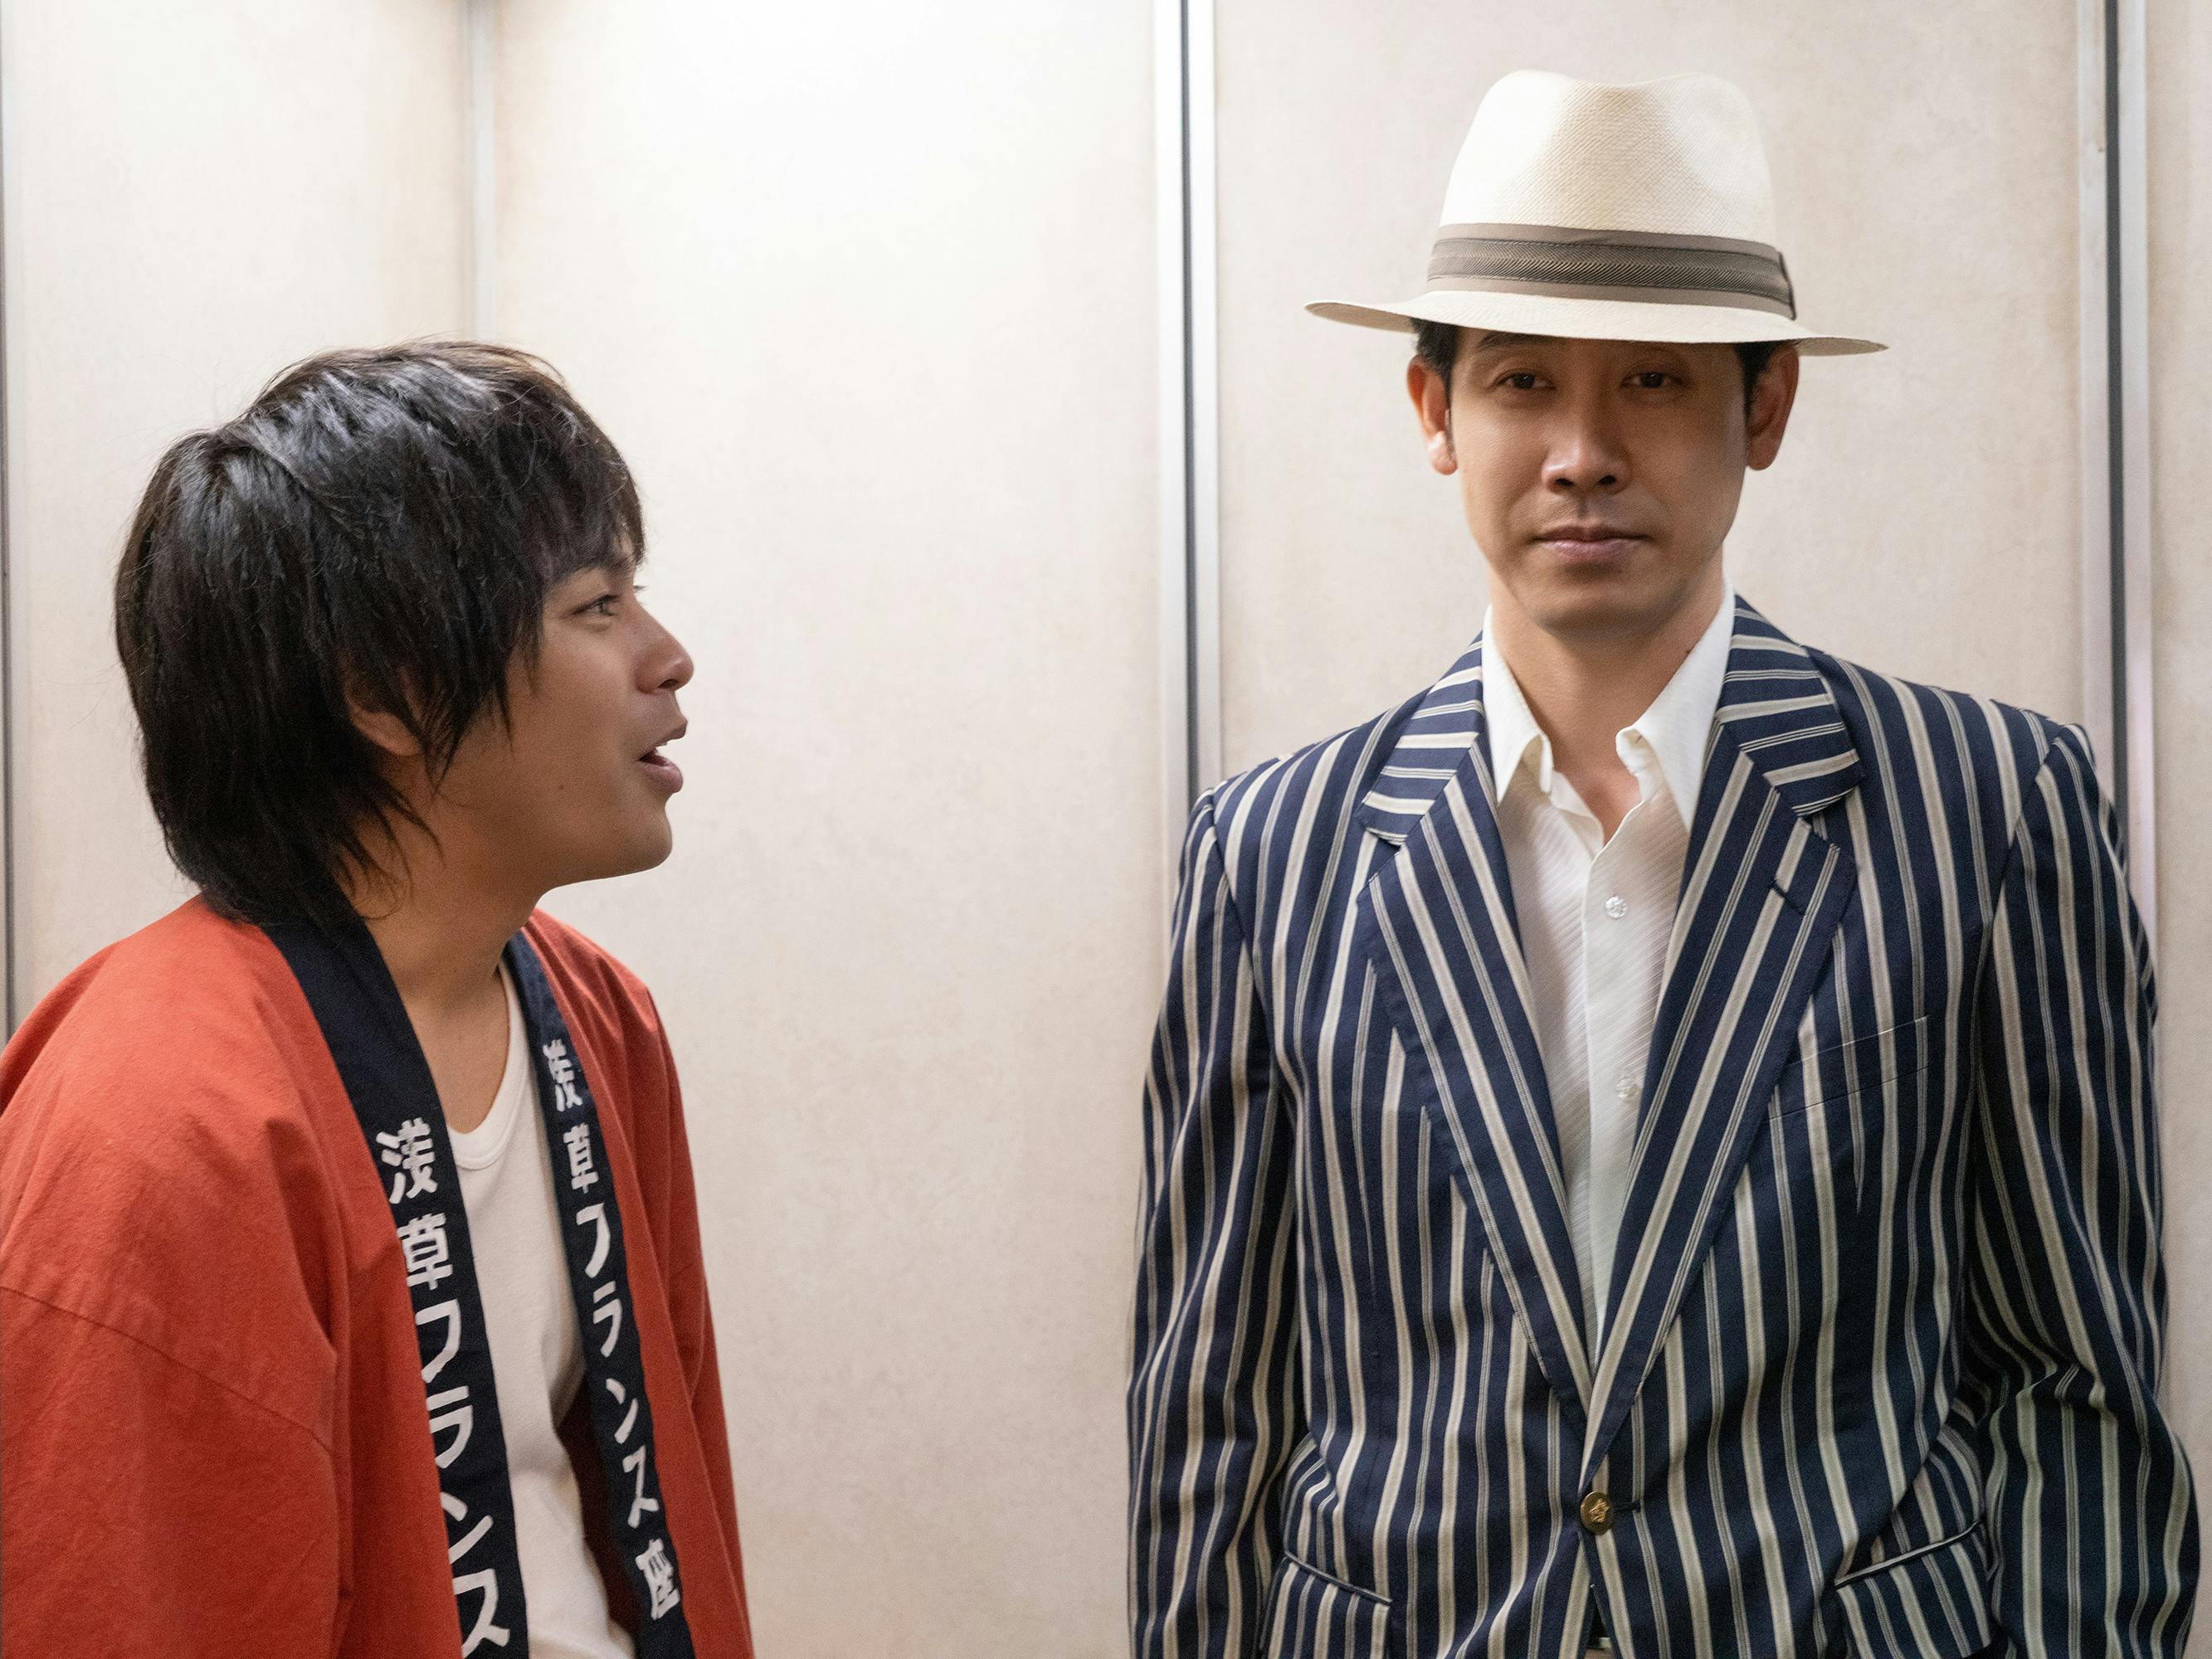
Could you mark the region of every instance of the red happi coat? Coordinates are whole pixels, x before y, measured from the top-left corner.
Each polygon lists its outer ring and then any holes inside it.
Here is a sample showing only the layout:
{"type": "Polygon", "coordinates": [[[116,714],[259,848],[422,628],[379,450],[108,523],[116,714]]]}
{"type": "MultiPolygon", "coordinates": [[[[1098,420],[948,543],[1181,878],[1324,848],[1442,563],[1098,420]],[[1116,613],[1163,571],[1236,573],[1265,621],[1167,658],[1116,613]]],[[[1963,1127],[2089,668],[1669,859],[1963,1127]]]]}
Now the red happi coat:
{"type": "MultiPolygon", "coordinates": [[[[174,1659],[427,1659],[459,1654],[461,1641],[408,1285],[381,1179],[305,996],[267,937],[193,902],[88,961],[40,1004],[0,1057],[0,1652],[13,1659],[122,1655],[174,1659]]],[[[749,1659],[750,1651],[724,1417],[680,1097],[666,1042],[642,984],[577,933],[540,914],[527,926],[594,1091],[623,1218],[662,1493],[700,1659],[749,1659]]],[[[580,1408],[566,1427],[611,1602],[632,1623],[626,1580],[607,1552],[597,1461],[580,1408]]]]}

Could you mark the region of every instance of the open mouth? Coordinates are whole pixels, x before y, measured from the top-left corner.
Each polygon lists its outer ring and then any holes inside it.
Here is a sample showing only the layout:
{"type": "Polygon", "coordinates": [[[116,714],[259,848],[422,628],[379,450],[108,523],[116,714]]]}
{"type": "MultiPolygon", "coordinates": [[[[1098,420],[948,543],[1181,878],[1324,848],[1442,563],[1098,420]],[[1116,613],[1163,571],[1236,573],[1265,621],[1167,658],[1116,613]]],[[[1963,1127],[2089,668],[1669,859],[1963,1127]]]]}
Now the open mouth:
{"type": "Polygon", "coordinates": [[[636,763],[644,768],[655,784],[672,793],[683,787],[684,778],[681,770],[664,752],[665,745],[684,737],[688,731],[688,722],[679,719],[673,727],[665,732],[658,743],[637,758],[636,763]]]}

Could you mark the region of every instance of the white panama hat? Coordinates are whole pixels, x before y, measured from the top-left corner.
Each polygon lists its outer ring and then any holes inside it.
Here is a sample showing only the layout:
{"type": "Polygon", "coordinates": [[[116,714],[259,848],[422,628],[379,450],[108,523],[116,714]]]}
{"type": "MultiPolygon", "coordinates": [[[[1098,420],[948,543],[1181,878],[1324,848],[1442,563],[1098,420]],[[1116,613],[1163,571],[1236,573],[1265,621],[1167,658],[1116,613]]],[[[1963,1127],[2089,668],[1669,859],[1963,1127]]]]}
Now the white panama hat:
{"type": "Polygon", "coordinates": [[[1776,240],[1769,170],[1750,104],[1735,85],[1712,75],[1686,74],[1628,85],[1584,82],[1552,73],[1522,70],[1502,77],[1483,98],[1453,170],[1422,295],[1397,304],[1316,301],[1308,309],[1326,319],[1372,327],[1407,330],[1416,319],[1514,333],[1677,343],[1789,342],[1806,355],[1847,355],[1885,349],[1875,341],[1817,334],[1796,320],[1794,290],[1776,240]]]}

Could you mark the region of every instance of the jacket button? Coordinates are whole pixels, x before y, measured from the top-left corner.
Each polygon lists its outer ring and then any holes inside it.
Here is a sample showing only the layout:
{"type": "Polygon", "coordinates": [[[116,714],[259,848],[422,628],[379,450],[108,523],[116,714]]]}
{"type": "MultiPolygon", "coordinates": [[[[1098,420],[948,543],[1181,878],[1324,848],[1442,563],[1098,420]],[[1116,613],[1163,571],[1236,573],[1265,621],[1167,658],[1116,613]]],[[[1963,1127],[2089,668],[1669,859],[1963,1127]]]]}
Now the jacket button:
{"type": "Polygon", "coordinates": [[[1594,1534],[1601,1535],[1610,1529],[1614,1516],[1613,1506],[1606,1493],[1601,1491],[1593,1491],[1584,1497],[1579,1506],[1579,1518],[1588,1531],[1594,1534]]]}

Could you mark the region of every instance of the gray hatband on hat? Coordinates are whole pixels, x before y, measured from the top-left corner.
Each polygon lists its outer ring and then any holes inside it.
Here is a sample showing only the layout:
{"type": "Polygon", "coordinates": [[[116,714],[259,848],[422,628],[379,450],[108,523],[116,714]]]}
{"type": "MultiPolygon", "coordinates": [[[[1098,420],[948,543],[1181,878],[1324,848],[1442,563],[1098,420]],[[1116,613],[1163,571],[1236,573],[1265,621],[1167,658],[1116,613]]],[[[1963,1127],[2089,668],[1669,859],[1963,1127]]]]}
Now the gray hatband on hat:
{"type": "Polygon", "coordinates": [[[1725,238],[1504,223],[1443,225],[1436,237],[1427,273],[1430,289],[1528,293],[1559,297],[1749,307],[1795,319],[1794,295],[1780,251],[1761,243],[1725,238]]]}

